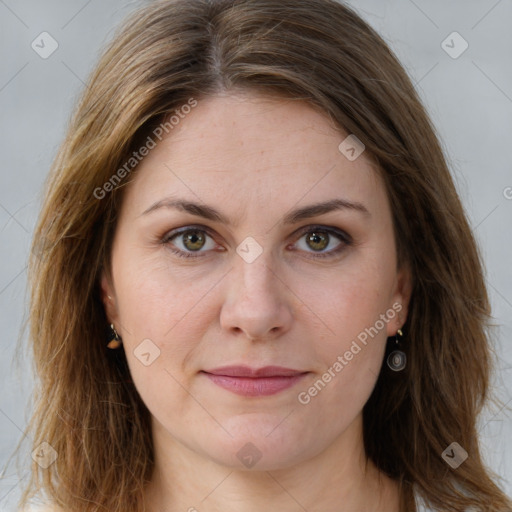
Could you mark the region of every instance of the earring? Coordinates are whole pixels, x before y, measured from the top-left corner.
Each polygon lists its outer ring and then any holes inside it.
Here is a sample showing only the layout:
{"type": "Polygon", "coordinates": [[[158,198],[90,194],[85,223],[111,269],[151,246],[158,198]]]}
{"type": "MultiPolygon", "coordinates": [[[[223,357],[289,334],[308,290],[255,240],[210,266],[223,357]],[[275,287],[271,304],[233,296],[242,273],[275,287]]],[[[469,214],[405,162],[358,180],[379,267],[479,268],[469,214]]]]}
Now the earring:
{"type": "Polygon", "coordinates": [[[115,328],[113,324],[110,324],[111,334],[109,337],[110,341],[107,345],[108,348],[112,349],[116,349],[120,347],[122,343],[122,341],[115,328]]]}
{"type": "Polygon", "coordinates": [[[407,359],[404,351],[400,350],[403,333],[399,328],[395,337],[395,350],[390,353],[387,359],[387,364],[389,368],[393,371],[397,372],[402,370],[406,367],[406,363],[407,359]],[[399,341],[398,336],[401,336],[399,341]]]}

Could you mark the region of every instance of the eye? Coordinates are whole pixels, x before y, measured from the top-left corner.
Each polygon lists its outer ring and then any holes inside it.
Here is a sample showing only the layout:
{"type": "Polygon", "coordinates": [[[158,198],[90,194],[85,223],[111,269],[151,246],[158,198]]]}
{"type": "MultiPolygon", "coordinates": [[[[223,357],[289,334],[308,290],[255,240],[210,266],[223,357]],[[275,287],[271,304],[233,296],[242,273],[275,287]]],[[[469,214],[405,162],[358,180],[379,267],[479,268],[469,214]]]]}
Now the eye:
{"type": "MultiPolygon", "coordinates": [[[[323,258],[334,257],[340,253],[348,246],[352,244],[352,239],[348,234],[340,230],[323,226],[308,226],[299,232],[299,242],[304,239],[304,244],[296,243],[300,250],[310,254],[315,258],[323,258]],[[335,247],[325,251],[332,243],[333,239],[339,240],[335,247]]],[[[187,227],[172,231],[163,237],[161,243],[169,246],[170,250],[179,257],[184,258],[200,258],[202,253],[215,249],[216,245],[212,237],[204,227],[187,226],[187,227]]]]}
{"type": "Polygon", "coordinates": [[[339,254],[348,246],[352,244],[351,237],[346,233],[337,229],[320,226],[308,226],[306,229],[301,231],[299,242],[304,240],[304,244],[298,243],[299,249],[311,254],[308,249],[312,249],[313,257],[318,258],[324,258],[333,257],[339,254]],[[331,250],[325,251],[332,243],[333,239],[337,239],[338,243],[331,250]]]}
{"type": "Polygon", "coordinates": [[[216,245],[212,238],[204,228],[196,228],[192,226],[188,226],[180,230],[173,231],[169,233],[163,238],[162,243],[170,246],[170,250],[178,256],[185,258],[191,258],[200,257],[200,254],[193,254],[196,253],[206,252],[200,250],[204,248],[208,250],[214,249],[216,245]],[[211,242],[208,246],[208,238],[211,242]]]}

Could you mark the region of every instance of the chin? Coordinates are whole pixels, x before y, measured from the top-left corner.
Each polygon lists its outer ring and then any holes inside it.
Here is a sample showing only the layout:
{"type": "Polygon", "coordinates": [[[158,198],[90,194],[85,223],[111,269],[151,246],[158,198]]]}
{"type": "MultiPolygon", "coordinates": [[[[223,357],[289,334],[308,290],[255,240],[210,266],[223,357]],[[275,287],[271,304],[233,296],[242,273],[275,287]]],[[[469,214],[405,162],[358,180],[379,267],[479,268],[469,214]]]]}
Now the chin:
{"type": "MultiPolygon", "coordinates": [[[[231,438],[225,435],[219,440],[211,440],[207,445],[203,439],[201,451],[216,463],[236,470],[259,471],[266,471],[284,469],[292,466],[307,458],[304,449],[304,439],[296,439],[284,431],[279,435],[268,434],[273,430],[267,428],[257,431],[253,427],[250,432],[242,430],[231,438]]],[[[276,429],[274,424],[272,428],[276,429]]]]}

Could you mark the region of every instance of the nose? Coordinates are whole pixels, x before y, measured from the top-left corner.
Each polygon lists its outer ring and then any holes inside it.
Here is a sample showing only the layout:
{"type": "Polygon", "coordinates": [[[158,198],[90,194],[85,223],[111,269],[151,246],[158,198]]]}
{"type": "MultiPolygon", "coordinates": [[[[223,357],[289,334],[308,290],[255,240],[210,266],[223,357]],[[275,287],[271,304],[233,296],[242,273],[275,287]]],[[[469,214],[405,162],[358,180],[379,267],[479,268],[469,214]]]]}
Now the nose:
{"type": "Polygon", "coordinates": [[[220,321],[222,330],[230,334],[247,338],[252,341],[258,340],[263,341],[275,339],[283,335],[291,328],[293,317],[293,295],[283,276],[279,275],[279,271],[263,253],[253,262],[249,263],[240,258],[227,276],[228,281],[225,301],[222,307],[220,321]]]}

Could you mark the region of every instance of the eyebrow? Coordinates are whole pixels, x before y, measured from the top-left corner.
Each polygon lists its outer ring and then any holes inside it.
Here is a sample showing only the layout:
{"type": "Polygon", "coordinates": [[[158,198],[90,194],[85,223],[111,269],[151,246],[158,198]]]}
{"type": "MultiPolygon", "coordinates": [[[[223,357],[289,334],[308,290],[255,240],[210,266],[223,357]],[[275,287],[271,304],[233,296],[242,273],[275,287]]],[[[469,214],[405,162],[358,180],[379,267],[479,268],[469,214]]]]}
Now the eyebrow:
{"type": "MultiPolygon", "coordinates": [[[[361,202],[355,202],[340,198],[336,198],[325,202],[320,202],[296,209],[288,213],[283,220],[283,225],[288,225],[296,223],[302,220],[321,215],[335,211],[350,210],[356,211],[363,214],[367,217],[372,217],[367,208],[361,202]]],[[[181,199],[169,198],[165,198],[156,202],[144,211],[141,216],[145,215],[163,208],[177,209],[209,220],[222,223],[231,226],[229,219],[216,209],[214,207],[181,199]]]]}

